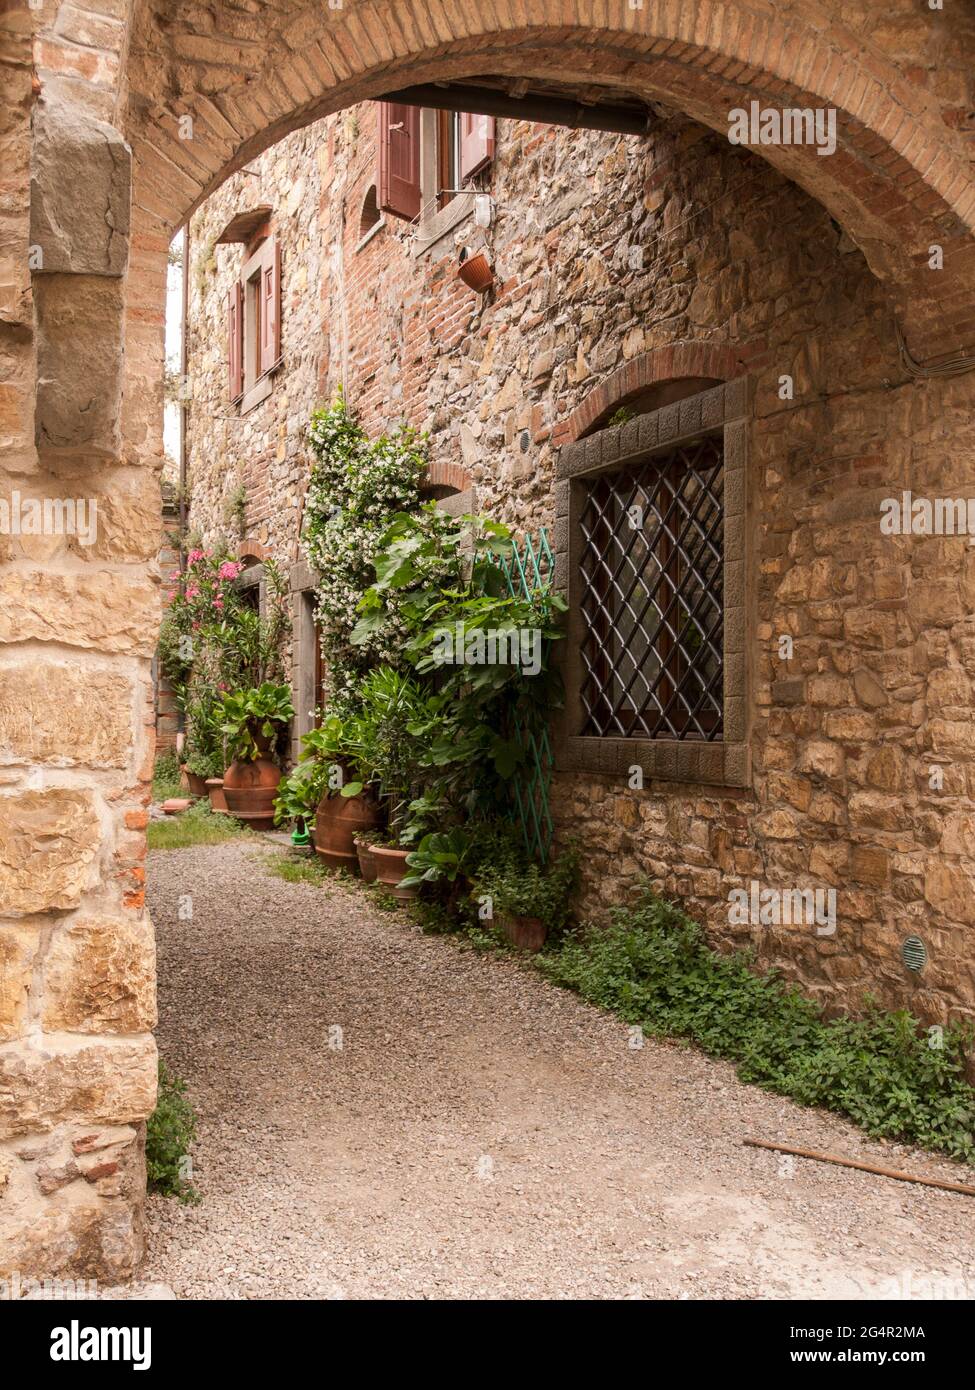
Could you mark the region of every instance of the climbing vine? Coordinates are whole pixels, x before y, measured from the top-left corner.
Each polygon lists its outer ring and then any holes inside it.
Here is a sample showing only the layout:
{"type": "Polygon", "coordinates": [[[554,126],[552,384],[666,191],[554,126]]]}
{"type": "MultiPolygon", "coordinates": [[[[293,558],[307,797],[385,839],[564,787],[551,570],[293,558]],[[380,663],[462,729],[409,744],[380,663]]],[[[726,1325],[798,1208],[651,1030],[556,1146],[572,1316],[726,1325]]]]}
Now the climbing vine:
{"type": "Polygon", "coordinates": [[[314,413],[308,436],[314,457],[306,501],[303,542],[307,558],[317,577],[319,625],[332,707],[344,703],[362,674],[380,663],[398,664],[405,627],[395,600],[387,605],[382,622],[377,622],[363,642],[352,644],[352,633],[360,617],[359,604],[376,576],[371,561],[393,516],[414,511],[420,506],[420,485],[427,463],[426,442],[414,430],[404,425],[371,441],[340,393],[332,406],[314,413]]]}

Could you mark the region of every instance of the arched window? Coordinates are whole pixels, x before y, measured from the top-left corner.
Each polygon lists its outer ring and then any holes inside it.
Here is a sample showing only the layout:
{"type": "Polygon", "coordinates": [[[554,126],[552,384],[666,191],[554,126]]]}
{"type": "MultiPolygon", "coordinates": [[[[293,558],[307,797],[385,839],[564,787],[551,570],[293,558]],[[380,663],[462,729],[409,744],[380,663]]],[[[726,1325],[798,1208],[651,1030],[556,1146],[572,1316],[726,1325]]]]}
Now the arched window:
{"type": "Polygon", "coordinates": [[[366,238],[373,230],[379,226],[382,220],[382,215],[378,206],[376,185],[372,184],[367,190],[362,205],[359,226],[359,240],[366,238]]]}

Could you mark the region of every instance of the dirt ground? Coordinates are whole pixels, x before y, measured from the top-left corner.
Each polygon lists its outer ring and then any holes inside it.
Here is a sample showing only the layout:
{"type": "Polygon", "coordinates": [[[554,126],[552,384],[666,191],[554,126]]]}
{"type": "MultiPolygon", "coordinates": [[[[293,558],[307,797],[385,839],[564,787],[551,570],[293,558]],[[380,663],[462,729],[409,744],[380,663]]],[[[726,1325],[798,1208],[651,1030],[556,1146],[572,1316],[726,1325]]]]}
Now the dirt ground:
{"type": "Polygon", "coordinates": [[[158,852],[150,857],[150,897],[159,943],[160,1053],[189,1086],[202,1126],[193,1161],[201,1206],[150,1198],[149,1255],[141,1278],[170,1286],[179,1298],[696,1299],[975,1297],[975,1199],[743,1147],[745,1135],[839,1152],[922,1173],[972,1181],[970,1172],[901,1146],[871,1141],[839,1118],[807,1110],[738,1082],[732,1068],[689,1049],[648,1041],[634,1048],[628,1027],[547,984],[513,959],[480,956],[445,938],[424,936],[407,918],[376,910],[355,887],[291,884],[266,872],[267,846],[242,840],[211,847],[158,852]],[[192,896],[192,920],[180,920],[178,908],[192,896]]]}

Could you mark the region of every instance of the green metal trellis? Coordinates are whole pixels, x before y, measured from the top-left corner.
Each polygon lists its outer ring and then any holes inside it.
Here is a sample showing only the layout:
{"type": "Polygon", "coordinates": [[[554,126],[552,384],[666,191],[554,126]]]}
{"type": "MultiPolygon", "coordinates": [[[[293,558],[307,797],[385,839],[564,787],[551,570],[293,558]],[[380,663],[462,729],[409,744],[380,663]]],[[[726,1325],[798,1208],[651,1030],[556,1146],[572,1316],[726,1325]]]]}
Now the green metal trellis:
{"type": "MultiPolygon", "coordinates": [[[[543,863],[548,859],[554,831],[550,807],[550,788],[554,762],[548,730],[544,728],[539,736],[520,727],[516,720],[515,733],[526,755],[525,766],[513,780],[513,813],[519,821],[527,850],[543,863]]],[[[548,540],[546,528],[542,527],[534,537],[530,534],[512,545],[510,555],[499,557],[498,561],[512,596],[530,598],[539,591],[551,588],[554,578],[555,558],[548,540]]]]}

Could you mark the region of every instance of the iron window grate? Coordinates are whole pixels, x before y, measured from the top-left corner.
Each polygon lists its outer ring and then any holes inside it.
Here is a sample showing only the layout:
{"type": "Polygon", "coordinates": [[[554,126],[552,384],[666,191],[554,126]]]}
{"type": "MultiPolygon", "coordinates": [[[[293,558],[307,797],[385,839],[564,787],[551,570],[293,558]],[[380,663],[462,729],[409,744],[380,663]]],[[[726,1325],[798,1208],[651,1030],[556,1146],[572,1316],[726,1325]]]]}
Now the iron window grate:
{"type": "Polygon", "coordinates": [[[584,735],[714,741],[722,736],[723,664],[723,451],[721,437],[709,436],[693,444],[620,470],[584,480],[585,498],[581,511],[581,589],[584,735]]]}

